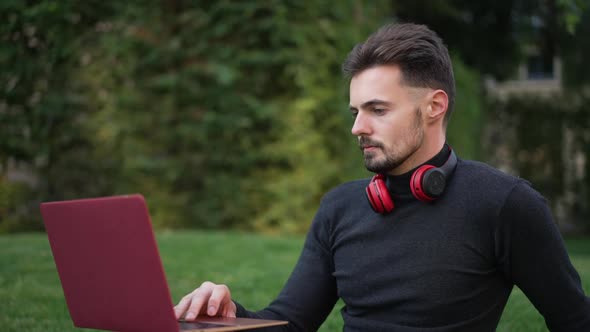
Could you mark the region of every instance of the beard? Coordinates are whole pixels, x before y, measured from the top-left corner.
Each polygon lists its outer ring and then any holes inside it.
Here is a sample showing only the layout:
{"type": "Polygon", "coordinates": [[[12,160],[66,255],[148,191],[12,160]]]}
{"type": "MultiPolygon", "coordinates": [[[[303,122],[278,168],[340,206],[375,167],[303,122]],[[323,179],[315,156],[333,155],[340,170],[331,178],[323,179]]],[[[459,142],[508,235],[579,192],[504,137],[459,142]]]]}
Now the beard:
{"type": "Polygon", "coordinates": [[[379,158],[379,151],[364,153],[364,161],[366,169],[375,173],[387,173],[403,164],[406,160],[416,152],[422,143],[424,134],[422,128],[421,110],[417,108],[414,120],[410,128],[404,133],[400,139],[394,146],[386,147],[383,143],[372,140],[364,136],[360,137],[359,144],[362,152],[364,146],[372,146],[377,148],[382,152],[383,156],[379,158]]]}

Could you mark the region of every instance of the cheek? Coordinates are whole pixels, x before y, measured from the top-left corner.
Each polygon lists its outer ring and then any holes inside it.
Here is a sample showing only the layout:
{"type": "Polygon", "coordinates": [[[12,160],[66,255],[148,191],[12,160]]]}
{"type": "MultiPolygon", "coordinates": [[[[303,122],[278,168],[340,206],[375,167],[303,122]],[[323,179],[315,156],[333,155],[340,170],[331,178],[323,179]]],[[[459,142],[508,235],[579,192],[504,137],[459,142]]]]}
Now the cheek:
{"type": "Polygon", "coordinates": [[[380,128],[384,142],[390,147],[394,149],[402,145],[412,144],[411,142],[417,137],[422,130],[422,127],[415,117],[405,117],[402,119],[397,119],[396,121],[384,122],[380,124],[380,128]]]}

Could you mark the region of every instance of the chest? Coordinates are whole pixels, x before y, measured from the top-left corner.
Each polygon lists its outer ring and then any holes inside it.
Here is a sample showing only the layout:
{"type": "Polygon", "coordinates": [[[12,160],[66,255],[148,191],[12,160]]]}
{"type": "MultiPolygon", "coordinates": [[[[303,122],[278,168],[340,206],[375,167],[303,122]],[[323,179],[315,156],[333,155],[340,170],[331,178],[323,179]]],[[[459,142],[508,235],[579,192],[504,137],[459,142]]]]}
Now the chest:
{"type": "Polygon", "coordinates": [[[384,216],[376,214],[365,216],[351,214],[351,218],[340,223],[333,233],[332,249],[334,261],[334,272],[340,297],[347,303],[348,309],[360,314],[364,311],[391,313],[400,311],[417,315],[428,314],[431,318],[436,311],[443,317],[449,311],[464,307],[468,310],[477,310],[469,307],[478,302],[483,294],[497,292],[505,287],[497,269],[494,253],[494,241],[493,230],[486,216],[474,214],[467,209],[459,209],[446,205],[415,202],[384,216]]]}

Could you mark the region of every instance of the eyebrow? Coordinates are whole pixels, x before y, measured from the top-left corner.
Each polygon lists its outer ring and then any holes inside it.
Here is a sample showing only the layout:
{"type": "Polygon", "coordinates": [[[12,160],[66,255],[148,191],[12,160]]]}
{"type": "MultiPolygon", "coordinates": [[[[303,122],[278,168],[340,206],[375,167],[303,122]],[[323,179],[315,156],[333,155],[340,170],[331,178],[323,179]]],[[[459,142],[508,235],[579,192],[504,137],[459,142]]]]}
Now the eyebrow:
{"type": "MultiPolygon", "coordinates": [[[[382,105],[387,106],[391,106],[391,103],[387,101],[378,99],[372,99],[361,104],[360,107],[361,109],[368,108],[374,106],[382,105]]],[[[358,110],[357,108],[352,106],[353,105],[349,105],[349,110],[354,111],[354,110],[358,110]]]]}

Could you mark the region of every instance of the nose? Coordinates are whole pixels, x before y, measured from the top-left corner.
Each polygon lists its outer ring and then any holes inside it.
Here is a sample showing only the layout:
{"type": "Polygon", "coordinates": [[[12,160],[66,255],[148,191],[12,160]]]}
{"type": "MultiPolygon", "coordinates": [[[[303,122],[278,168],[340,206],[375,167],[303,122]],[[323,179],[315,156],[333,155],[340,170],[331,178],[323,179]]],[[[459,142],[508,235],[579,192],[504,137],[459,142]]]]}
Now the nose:
{"type": "Polygon", "coordinates": [[[363,115],[363,112],[358,112],[351,130],[351,133],[356,136],[363,136],[370,135],[370,125],[367,117],[363,115]]]}

